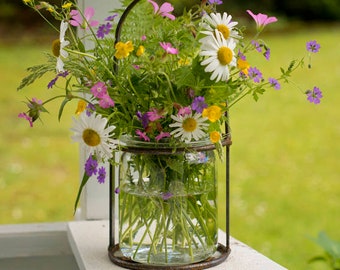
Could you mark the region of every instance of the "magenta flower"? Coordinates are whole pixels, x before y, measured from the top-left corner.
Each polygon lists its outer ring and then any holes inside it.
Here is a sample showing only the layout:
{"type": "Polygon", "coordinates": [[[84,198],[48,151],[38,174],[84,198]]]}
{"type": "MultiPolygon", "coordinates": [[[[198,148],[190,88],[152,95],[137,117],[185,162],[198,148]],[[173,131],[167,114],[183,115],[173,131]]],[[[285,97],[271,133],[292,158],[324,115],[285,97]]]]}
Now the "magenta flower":
{"type": "Polygon", "coordinates": [[[152,4],[154,9],[154,13],[157,14],[161,15],[160,16],[169,18],[171,20],[175,20],[175,16],[169,13],[171,12],[175,9],[174,8],[170,3],[166,2],[161,5],[161,7],[155,2],[151,0],[148,0],[148,2],[152,4]]]}
{"type": "Polygon", "coordinates": [[[33,122],[32,118],[25,113],[19,113],[18,116],[20,118],[22,118],[28,121],[30,125],[30,127],[33,127],[33,122]]]}
{"type": "Polygon", "coordinates": [[[306,47],[307,51],[314,53],[320,52],[319,51],[321,47],[320,44],[318,44],[316,40],[311,40],[313,41],[310,41],[306,43],[306,47]]]}
{"type": "Polygon", "coordinates": [[[93,7],[87,7],[84,12],[84,15],[81,14],[78,10],[71,10],[70,14],[71,16],[71,18],[69,22],[72,26],[76,26],[77,28],[79,26],[84,29],[88,29],[90,25],[90,27],[96,27],[99,23],[99,22],[95,20],[91,20],[94,15],[95,11],[93,7]]]}
{"type": "Polygon", "coordinates": [[[164,200],[168,200],[174,196],[173,193],[169,192],[166,192],[162,194],[162,199],[164,200]]]}
{"type": "Polygon", "coordinates": [[[311,103],[318,104],[320,103],[320,100],[323,96],[321,90],[317,87],[316,86],[312,89],[314,90],[308,90],[306,91],[307,99],[307,100],[311,102],[311,103]]]}
{"type": "Polygon", "coordinates": [[[155,108],[152,109],[148,112],[146,114],[148,118],[149,121],[153,122],[159,119],[165,117],[155,108]]]}
{"type": "Polygon", "coordinates": [[[160,132],[160,134],[155,137],[155,138],[157,142],[164,138],[168,138],[172,135],[168,132],[162,132],[164,131],[160,132]]]}
{"type": "Polygon", "coordinates": [[[141,138],[139,139],[143,139],[145,141],[150,141],[150,138],[145,134],[147,133],[140,131],[142,130],[137,129],[136,131],[136,135],[137,135],[141,138]]]}
{"type": "Polygon", "coordinates": [[[174,48],[171,43],[161,42],[159,43],[162,48],[169,54],[178,54],[178,49],[174,48]]]}
{"type": "Polygon", "coordinates": [[[114,101],[111,98],[108,94],[106,94],[102,96],[99,101],[99,105],[100,107],[105,109],[107,108],[114,107],[115,105],[114,101]]]}
{"type": "Polygon", "coordinates": [[[268,17],[267,15],[260,13],[256,15],[251,12],[253,11],[247,10],[247,13],[252,16],[252,17],[255,21],[257,26],[257,28],[260,32],[266,25],[277,21],[277,18],[275,17],[268,17]]]}
{"type": "Polygon", "coordinates": [[[178,115],[183,116],[191,114],[192,112],[191,108],[189,106],[187,107],[183,107],[179,109],[178,114],[178,115]]]}
{"type": "Polygon", "coordinates": [[[100,82],[98,82],[91,87],[91,93],[92,93],[94,97],[99,98],[101,98],[105,96],[106,94],[107,96],[107,87],[104,82],[98,81],[100,82]]]}

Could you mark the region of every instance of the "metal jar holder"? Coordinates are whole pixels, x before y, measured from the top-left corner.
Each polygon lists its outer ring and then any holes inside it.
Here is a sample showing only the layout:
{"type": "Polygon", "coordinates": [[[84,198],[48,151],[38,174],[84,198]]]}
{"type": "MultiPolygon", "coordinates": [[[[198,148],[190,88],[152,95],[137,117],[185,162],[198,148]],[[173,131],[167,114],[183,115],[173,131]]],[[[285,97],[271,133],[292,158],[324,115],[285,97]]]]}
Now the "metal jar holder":
{"type": "MultiPolygon", "coordinates": [[[[225,206],[226,216],[226,226],[225,230],[226,234],[225,245],[218,243],[216,253],[209,258],[201,262],[184,265],[159,265],[147,264],[136,262],[124,256],[120,250],[119,243],[116,243],[115,237],[116,231],[116,227],[115,223],[117,218],[116,216],[115,201],[115,189],[117,178],[115,165],[110,165],[109,196],[110,196],[109,201],[109,241],[108,254],[111,261],[117,265],[129,269],[136,269],[140,270],[149,269],[179,270],[200,269],[206,269],[218,265],[226,260],[226,259],[230,253],[229,230],[229,179],[230,175],[229,170],[229,166],[230,152],[229,148],[231,144],[231,139],[228,126],[226,122],[225,135],[223,138],[222,143],[226,150],[226,154],[225,158],[226,162],[226,202],[225,206]]],[[[133,0],[125,10],[122,15],[117,25],[115,36],[115,44],[120,41],[121,28],[128,14],[131,10],[140,0],[133,0]]],[[[114,59],[114,65],[113,69],[116,74],[118,69],[117,59],[114,59]]],[[[215,148],[212,144],[211,147],[215,148]]]]}

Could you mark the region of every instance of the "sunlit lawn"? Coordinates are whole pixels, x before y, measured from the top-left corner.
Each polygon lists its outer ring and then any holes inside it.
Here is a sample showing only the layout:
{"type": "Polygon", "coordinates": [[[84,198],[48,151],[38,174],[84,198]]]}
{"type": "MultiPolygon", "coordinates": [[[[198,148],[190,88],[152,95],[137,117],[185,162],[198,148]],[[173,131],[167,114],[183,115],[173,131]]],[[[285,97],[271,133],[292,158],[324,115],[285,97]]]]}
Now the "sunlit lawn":
{"type": "MultiPolygon", "coordinates": [[[[272,50],[272,58],[270,62],[263,61],[263,66],[258,65],[266,78],[280,71],[271,68],[279,63],[288,64],[290,58],[298,58],[305,53],[305,42],[312,39],[318,40],[322,46],[321,52],[313,56],[312,61],[313,69],[296,72],[294,80],[302,89],[286,86],[281,90],[268,92],[256,103],[251,100],[243,101],[230,111],[233,142],[231,149],[231,235],[253,247],[289,269],[323,269],[316,266],[308,266],[305,261],[322,251],[307,237],[315,237],[320,230],[324,230],[335,239],[340,239],[339,201],[340,193],[340,146],[338,141],[340,137],[340,115],[339,111],[340,57],[339,26],[305,29],[293,32],[284,32],[266,37],[266,41],[272,50]],[[317,81],[324,94],[321,104],[317,106],[306,101],[303,91],[314,86],[313,81],[317,81]]],[[[71,103],[60,124],[56,116],[58,106],[49,107],[50,115],[43,115],[44,124],[37,122],[34,128],[29,128],[25,121],[17,118],[17,114],[25,109],[25,105],[21,102],[26,97],[47,98],[51,90],[46,90],[47,78],[19,93],[15,90],[20,80],[25,74],[25,67],[44,61],[44,57],[40,52],[49,50],[49,44],[23,44],[0,45],[1,112],[0,163],[0,223],[15,223],[72,220],[72,208],[78,185],[78,152],[77,145],[71,143],[69,127],[76,105],[71,103]]]]}

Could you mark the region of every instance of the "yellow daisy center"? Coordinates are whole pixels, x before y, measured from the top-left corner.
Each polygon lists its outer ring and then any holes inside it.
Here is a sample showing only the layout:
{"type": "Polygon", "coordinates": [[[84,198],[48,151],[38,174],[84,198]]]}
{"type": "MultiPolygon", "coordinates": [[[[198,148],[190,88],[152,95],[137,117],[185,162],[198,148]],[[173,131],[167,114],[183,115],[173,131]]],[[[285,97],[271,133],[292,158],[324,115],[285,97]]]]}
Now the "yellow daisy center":
{"type": "Polygon", "coordinates": [[[101,140],[100,136],[95,130],[91,129],[85,129],[83,132],[83,133],[82,137],[85,143],[89,146],[90,146],[94,147],[100,144],[101,140]]]}
{"type": "Polygon", "coordinates": [[[182,125],[183,129],[187,132],[193,132],[197,127],[197,122],[194,118],[190,117],[184,120],[182,125]]]}
{"type": "Polygon", "coordinates": [[[52,52],[54,56],[59,57],[60,53],[60,41],[61,40],[57,39],[53,41],[52,44],[52,52]]]}
{"type": "Polygon", "coordinates": [[[225,39],[228,39],[230,35],[230,30],[226,25],[220,24],[218,25],[216,26],[218,27],[216,27],[218,31],[222,34],[225,39]]]}
{"type": "Polygon", "coordinates": [[[232,50],[227,47],[223,46],[218,50],[217,55],[217,57],[219,61],[222,65],[227,65],[231,62],[233,57],[233,53],[232,50]]]}

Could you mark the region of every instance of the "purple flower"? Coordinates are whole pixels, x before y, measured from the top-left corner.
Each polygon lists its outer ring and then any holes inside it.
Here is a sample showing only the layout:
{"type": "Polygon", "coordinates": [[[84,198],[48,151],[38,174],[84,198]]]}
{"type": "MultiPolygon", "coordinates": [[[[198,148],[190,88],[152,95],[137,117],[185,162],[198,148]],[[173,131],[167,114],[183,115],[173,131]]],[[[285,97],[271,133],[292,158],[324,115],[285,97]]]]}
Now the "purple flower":
{"type": "Polygon", "coordinates": [[[262,79],[262,73],[255,67],[250,67],[248,70],[248,74],[249,78],[254,79],[252,80],[256,83],[259,83],[262,79]]]}
{"type": "Polygon", "coordinates": [[[94,156],[90,155],[85,164],[85,172],[89,177],[96,174],[97,172],[98,163],[97,160],[93,159],[93,157],[94,156]]]}
{"type": "Polygon", "coordinates": [[[116,16],[117,18],[118,14],[114,14],[110,16],[109,15],[106,19],[105,17],[105,21],[113,21],[115,18],[116,16]]]}
{"type": "Polygon", "coordinates": [[[115,194],[119,194],[120,192],[120,188],[118,187],[116,188],[115,188],[114,192],[115,194]]]}
{"type": "Polygon", "coordinates": [[[87,116],[91,116],[92,113],[96,111],[96,109],[95,105],[94,105],[90,103],[89,102],[86,108],[86,114],[87,116]]]}
{"type": "Polygon", "coordinates": [[[167,200],[173,197],[173,194],[170,192],[166,192],[162,194],[162,198],[163,200],[167,200]]]}
{"type": "Polygon", "coordinates": [[[314,86],[313,90],[308,90],[306,91],[307,99],[307,100],[311,102],[311,103],[318,104],[320,103],[320,100],[323,96],[321,91],[318,87],[314,86]]]}
{"type": "Polygon", "coordinates": [[[64,78],[70,73],[67,71],[63,71],[65,72],[61,72],[56,75],[56,77],[49,82],[47,88],[48,86],[48,89],[52,88],[55,84],[59,77],[64,77],[64,78]]]}
{"type": "Polygon", "coordinates": [[[98,169],[98,174],[97,179],[100,184],[103,184],[105,182],[106,172],[104,167],[103,166],[98,169]]]}
{"type": "Polygon", "coordinates": [[[144,129],[147,127],[150,121],[149,120],[147,113],[142,114],[139,110],[136,115],[141,122],[144,129]]]}
{"type": "Polygon", "coordinates": [[[257,51],[261,53],[262,51],[262,45],[259,44],[256,40],[252,40],[252,42],[251,42],[253,46],[254,46],[257,51]]]}
{"type": "Polygon", "coordinates": [[[221,0],[208,0],[209,5],[210,4],[214,4],[219,5],[223,4],[223,1],[221,0]]]}
{"type": "Polygon", "coordinates": [[[265,56],[266,60],[269,60],[270,58],[270,48],[266,48],[266,49],[263,55],[265,56]]]}
{"type": "Polygon", "coordinates": [[[306,43],[306,47],[307,51],[314,53],[320,52],[319,51],[321,47],[320,44],[318,44],[316,40],[311,40],[313,41],[310,41],[306,43]]]}
{"type": "Polygon", "coordinates": [[[97,33],[97,37],[101,39],[102,39],[107,35],[109,34],[112,27],[112,24],[109,22],[105,23],[107,24],[103,24],[98,27],[97,33]]]}
{"type": "Polygon", "coordinates": [[[281,86],[279,82],[274,78],[269,78],[268,80],[272,87],[275,87],[273,88],[277,90],[281,89],[281,86]]]}
{"type": "Polygon", "coordinates": [[[205,102],[205,98],[201,96],[197,96],[199,97],[195,97],[192,103],[191,108],[197,112],[200,113],[202,113],[203,109],[208,107],[208,106],[205,102]]]}

